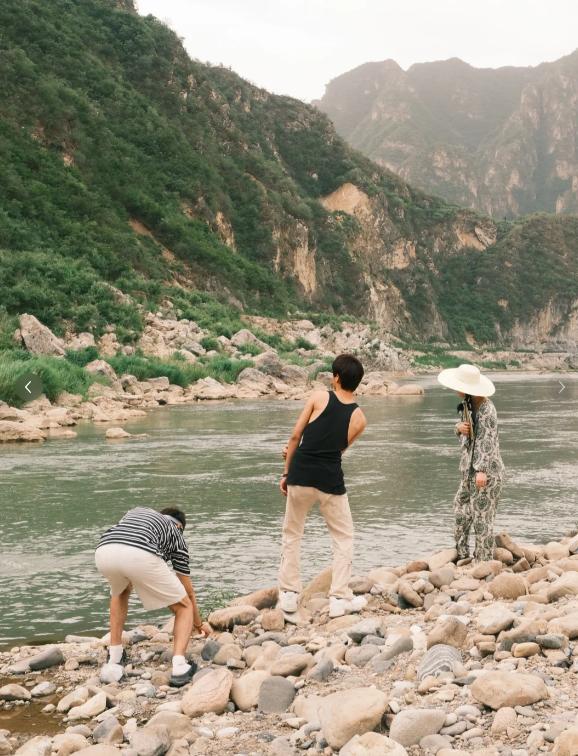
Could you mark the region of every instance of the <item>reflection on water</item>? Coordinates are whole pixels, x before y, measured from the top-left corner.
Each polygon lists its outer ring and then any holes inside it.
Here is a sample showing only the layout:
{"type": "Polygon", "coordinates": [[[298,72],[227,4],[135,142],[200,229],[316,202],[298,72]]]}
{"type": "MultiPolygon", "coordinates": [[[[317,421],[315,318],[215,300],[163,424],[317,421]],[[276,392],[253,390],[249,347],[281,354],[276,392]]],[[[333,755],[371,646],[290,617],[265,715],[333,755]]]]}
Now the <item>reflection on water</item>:
{"type": "MultiPolygon", "coordinates": [[[[106,626],[107,592],[94,567],[93,552],[100,533],[134,505],[181,506],[189,515],[187,533],[196,584],[201,597],[219,588],[247,591],[275,581],[284,503],[276,488],[282,464],[279,454],[298,410],[297,404],[282,402],[249,402],[161,409],[126,426],[129,431],[148,434],[146,438],[117,444],[104,441],[104,429],[81,425],[77,439],[53,441],[39,447],[10,445],[0,448],[0,644],[101,630],[106,626]]],[[[369,422],[367,433],[345,457],[346,474],[356,529],[355,570],[362,571],[376,565],[399,563],[451,543],[452,501],[457,482],[458,449],[452,433],[456,399],[427,378],[425,398],[362,399],[369,422]]],[[[578,382],[575,376],[565,376],[566,390],[559,395],[558,376],[531,377],[499,375],[496,402],[501,420],[501,442],[507,477],[497,523],[518,538],[544,542],[576,524],[578,470],[578,382]]],[[[330,541],[318,512],[310,515],[303,547],[304,576],[310,577],[330,560],[330,541]]],[[[142,610],[135,601],[132,617],[137,620],[142,610]]]]}

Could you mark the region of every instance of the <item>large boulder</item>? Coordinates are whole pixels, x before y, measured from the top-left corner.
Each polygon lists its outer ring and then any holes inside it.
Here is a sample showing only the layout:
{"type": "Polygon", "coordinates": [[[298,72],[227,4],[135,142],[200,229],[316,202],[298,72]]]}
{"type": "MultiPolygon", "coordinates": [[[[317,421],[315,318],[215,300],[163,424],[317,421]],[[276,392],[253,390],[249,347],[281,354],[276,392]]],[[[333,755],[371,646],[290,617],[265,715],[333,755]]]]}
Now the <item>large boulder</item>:
{"type": "Polygon", "coordinates": [[[551,584],[547,591],[547,597],[550,602],[554,602],[565,597],[578,595],[578,572],[566,572],[551,584]]]}
{"type": "Polygon", "coordinates": [[[267,588],[259,589],[249,594],[235,598],[231,603],[231,606],[236,606],[241,605],[248,606],[252,606],[258,609],[265,609],[275,607],[278,599],[278,589],[276,586],[267,588]]]}
{"type": "Polygon", "coordinates": [[[548,698],[548,690],[543,680],[535,675],[513,672],[492,671],[480,675],[471,686],[471,692],[474,699],[488,707],[497,710],[503,707],[527,706],[548,698]]]}
{"type": "Polygon", "coordinates": [[[234,347],[240,347],[250,345],[254,346],[264,351],[270,350],[270,346],[257,337],[250,331],[247,329],[241,329],[232,336],[230,340],[234,347]]]}
{"type": "Polygon", "coordinates": [[[45,440],[47,436],[45,432],[33,425],[25,423],[5,420],[0,420],[0,443],[5,442],[21,442],[25,441],[36,442],[41,442],[45,440]]]}
{"type": "Polygon", "coordinates": [[[505,599],[515,599],[527,593],[527,584],[522,576],[510,573],[504,572],[496,576],[490,583],[488,587],[489,592],[496,598],[505,599]]]}
{"type": "Polygon", "coordinates": [[[395,716],[391,725],[389,734],[392,739],[404,746],[409,746],[418,744],[420,740],[428,735],[436,734],[441,730],[444,725],[446,714],[443,709],[405,709],[395,716]]]}
{"type": "Polygon", "coordinates": [[[27,350],[33,354],[41,355],[64,356],[65,352],[63,341],[54,335],[50,329],[39,321],[35,316],[27,314],[22,314],[19,321],[21,338],[27,350]]]}
{"type": "Polygon", "coordinates": [[[209,712],[220,714],[224,711],[227,705],[233,681],[233,676],[229,670],[225,668],[212,669],[200,677],[184,695],[182,701],[182,712],[191,717],[196,717],[209,712]]]}
{"type": "Polygon", "coordinates": [[[116,380],[116,373],[109,363],[101,359],[96,359],[85,366],[85,370],[89,373],[105,377],[111,380],[116,380]]]}
{"type": "Polygon", "coordinates": [[[388,704],[387,694],[375,688],[366,687],[346,690],[331,694],[323,699],[319,707],[319,717],[324,736],[330,746],[336,750],[341,748],[355,736],[374,730],[380,722],[388,704]]]}
{"type": "Polygon", "coordinates": [[[434,572],[450,562],[455,562],[458,556],[456,548],[449,548],[436,553],[427,559],[430,571],[434,572]]]}

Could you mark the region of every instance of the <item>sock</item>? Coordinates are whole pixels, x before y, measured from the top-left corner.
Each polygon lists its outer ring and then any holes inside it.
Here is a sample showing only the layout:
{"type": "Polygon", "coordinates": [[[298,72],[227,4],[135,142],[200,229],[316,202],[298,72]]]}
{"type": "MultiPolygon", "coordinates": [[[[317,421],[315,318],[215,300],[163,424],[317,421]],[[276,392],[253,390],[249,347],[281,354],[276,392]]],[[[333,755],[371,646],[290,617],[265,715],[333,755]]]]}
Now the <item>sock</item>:
{"type": "Polygon", "coordinates": [[[174,655],[172,658],[172,673],[175,675],[181,675],[186,673],[192,667],[186,662],[185,656],[179,655],[174,655]]]}
{"type": "Polygon", "coordinates": [[[123,648],[122,644],[120,645],[109,645],[109,663],[116,664],[120,664],[123,652],[123,648]]]}

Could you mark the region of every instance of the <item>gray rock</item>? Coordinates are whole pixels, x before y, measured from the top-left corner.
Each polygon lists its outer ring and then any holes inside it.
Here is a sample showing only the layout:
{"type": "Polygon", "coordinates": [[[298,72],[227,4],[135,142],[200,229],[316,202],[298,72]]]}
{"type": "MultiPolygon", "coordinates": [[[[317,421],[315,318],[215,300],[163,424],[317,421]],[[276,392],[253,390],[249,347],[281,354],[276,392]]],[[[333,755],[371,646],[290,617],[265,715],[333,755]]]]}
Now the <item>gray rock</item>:
{"type": "Polygon", "coordinates": [[[407,709],[402,711],[394,717],[390,730],[390,737],[405,747],[417,744],[427,735],[433,735],[439,733],[444,724],[446,714],[443,710],[437,709],[407,709]]]}
{"type": "Polygon", "coordinates": [[[30,690],[32,697],[40,697],[49,695],[53,694],[56,690],[56,685],[53,683],[48,681],[44,681],[39,683],[30,690]]]}
{"type": "Polygon", "coordinates": [[[205,661],[211,661],[215,656],[222,646],[218,642],[210,638],[205,644],[201,652],[201,658],[205,661]]]}
{"type": "Polygon", "coordinates": [[[306,675],[307,679],[324,682],[330,677],[334,670],[334,664],[332,660],[328,658],[322,658],[306,675]]]}
{"type": "Polygon", "coordinates": [[[31,692],[19,684],[11,683],[0,688],[0,701],[29,701],[31,698],[31,692]]]}
{"type": "Polygon", "coordinates": [[[31,671],[38,671],[63,664],[65,660],[62,651],[57,647],[51,647],[28,659],[27,660],[29,667],[31,671]]]}
{"type": "Polygon", "coordinates": [[[369,666],[374,674],[383,674],[394,665],[395,661],[394,659],[388,659],[384,658],[382,654],[377,654],[379,655],[374,656],[369,663],[369,666]]]}
{"type": "Polygon", "coordinates": [[[429,676],[438,676],[445,672],[449,672],[453,674],[462,667],[462,659],[460,651],[452,646],[442,644],[438,644],[431,647],[423,657],[418,667],[417,674],[420,681],[429,676]]]}
{"type": "Polygon", "coordinates": [[[449,726],[442,728],[440,732],[442,735],[455,736],[459,735],[465,732],[468,728],[467,724],[463,719],[449,726]]]}
{"type": "Polygon", "coordinates": [[[288,738],[280,736],[270,741],[268,748],[268,752],[273,756],[295,756],[296,751],[291,744],[288,738]]]}
{"type": "Polygon", "coordinates": [[[118,743],[122,743],[124,739],[123,730],[117,718],[113,715],[110,715],[105,717],[103,721],[98,724],[92,734],[93,741],[96,743],[103,743],[107,744],[118,743]]]}
{"type": "Polygon", "coordinates": [[[34,737],[27,741],[15,752],[17,756],[49,756],[52,749],[52,738],[43,735],[34,737]]]}
{"type": "Polygon", "coordinates": [[[375,635],[366,635],[361,642],[361,645],[367,645],[367,644],[379,646],[385,646],[385,638],[375,635]]]}
{"type": "Polygon", "coordinates": [[[263,681],[259,690],[258,709],[265,713],[282,713],[286,711],[294,700],[296,692],[294,685],[290,681],[283,677],[277,676],[271,676],[263,681]]]}
{"type": "Polygon", "coordinates": [[[257,645],[262,645],[266,641],[273,641],[277,643],[281,646],[287,646],[288,643],[286,633],[270,631],[262,634],[254,638],[249,639],[245,644],[245,648],[257,645]]]}
{"type": "Polygon", "coordinates": [[[167,727],[163,725],[150,726],[137,730],[130,736],[130,744],[139,756],[163,756],[169,750],[171,743],[169,732],[167,727]]]}
{"type": "Polygon", "coordinates": [[[421,739],[419,745],[422,750],[429,752],[436,753],[443,748],[449,748],[451,743],[451,739],[440,734],[434,734],[432,735],[427,735],[421,739]]]}
{"type": "Polygon", "coordinates": [[[387,660],[393,659],[399,655],[413,650],[413,641],[410,635],[400,638],[393,643],[394,644],[380,653],[380,658],[387,660]]]}
{"type": "Polygon", "coordinates": [[[568,640],[564,635],[550,634],[546,634],[542,635],[536,635],[536,641],[542,648],[551,649],[560,649],[564,648],[567,644],[568,640]]]}
{"type": "Polygon", "coordinates": [[[347,630],[347,633],[352,640],[356,643],[361,643],[364,638],[370,635],[383,637],[383,627],[381,619],[373,618],[368,618],[357,623],[347,630]]]}
{"type": "Polygon", "coordinates": [[[347,664],[359,667],[363,667],[378,653],[379,649],[377,646],[367,644],[362,646],[349,648],[345,655],[345,660],[347,664]]]}

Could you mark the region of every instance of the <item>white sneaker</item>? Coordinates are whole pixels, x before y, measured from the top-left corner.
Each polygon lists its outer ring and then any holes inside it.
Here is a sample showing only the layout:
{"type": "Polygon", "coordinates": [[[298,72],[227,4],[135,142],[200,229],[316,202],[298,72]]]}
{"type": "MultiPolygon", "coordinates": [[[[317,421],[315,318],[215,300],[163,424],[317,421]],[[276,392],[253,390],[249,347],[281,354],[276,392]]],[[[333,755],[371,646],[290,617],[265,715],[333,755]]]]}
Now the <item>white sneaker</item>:
{"type": "Polygon", "coordinates": [[[349,602],[345,599],[341,599],[331,595],[329,603],[329,617],[335,618],[343,616],[347,613],[349,602]]]}
{"type": "Polygon", "coordinates": [[[296,592],[288,591],[279,591],[279,596],[277,605],[282,611],[290,614],[297,612],[298,608],[298,595],[296,592]]]}

